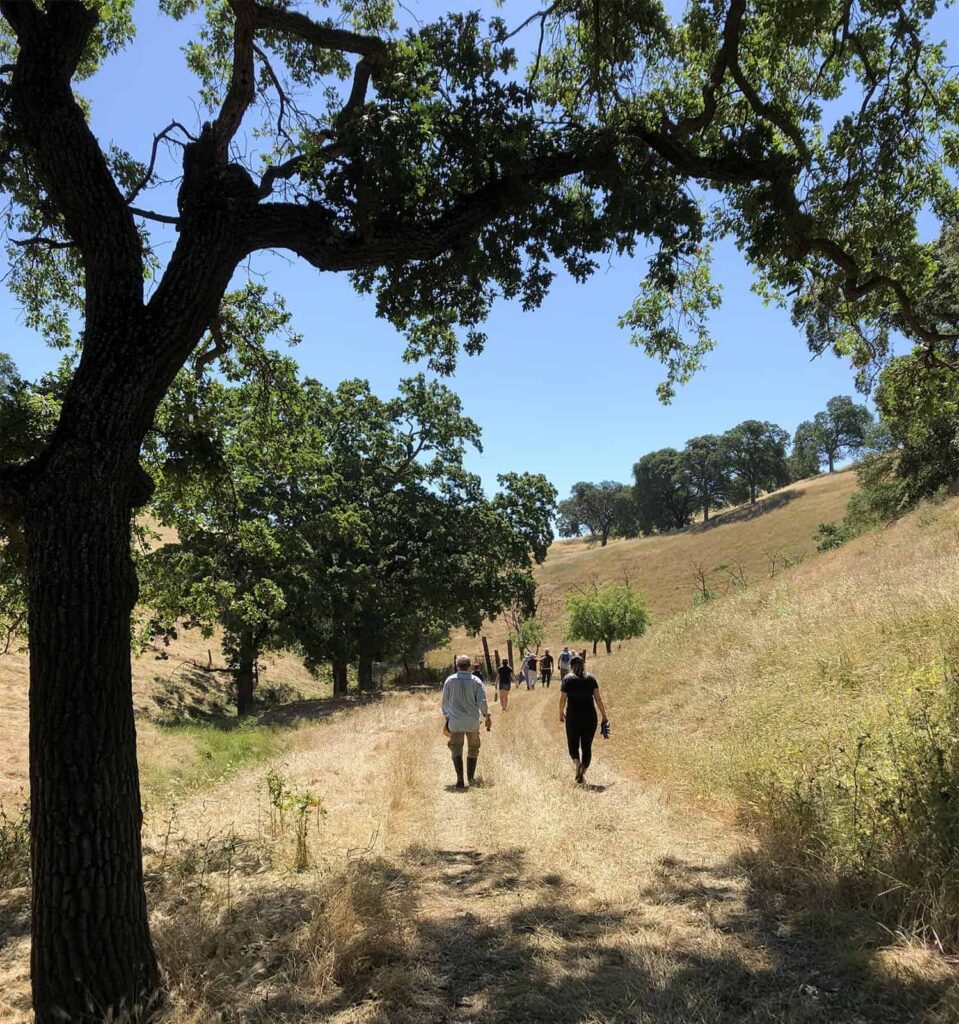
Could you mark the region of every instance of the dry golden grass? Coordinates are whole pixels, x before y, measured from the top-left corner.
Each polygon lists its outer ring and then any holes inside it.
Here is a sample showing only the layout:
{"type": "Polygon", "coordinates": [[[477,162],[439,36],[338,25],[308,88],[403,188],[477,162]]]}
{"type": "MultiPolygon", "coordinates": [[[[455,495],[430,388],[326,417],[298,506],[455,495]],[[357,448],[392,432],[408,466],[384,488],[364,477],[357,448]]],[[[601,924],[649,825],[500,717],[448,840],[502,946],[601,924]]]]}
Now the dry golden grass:
{"type": "MultiPolygon", "coordinates": [[[[804,480],[762,497],[755,506],[744,506],[721,513],[707,524],[699,523],[671,534],[632,540],[613,540],[603,549],[584,540],[556,541],[535,575],[550,611],[548,645],[554,652],[562,646],[564,596],[577,586],[627,577],[646,596],[657,623],[689,607],[696,588],[694,566],[701,565],[711,573],[711,587],[721,593],[727,588],[728,572],[712,573],[722,563],[741,566],[749,580],[757,581],[768,574],[771,557],[780,565],[785,557],[800,561],[816,551],[815,532],[820,522],[840,519],[858,484],[854,470],[804,480]]],[[[441,661],[461,648],[478,657],[482,651],[477,641],[458,630],[452,637],[449,649],[438,653],[441,661]]],[[[483,632],[504,657],[508,628],[502,618],[486,625],[483,632]]]]}
{"type": "MultiPolygon", "coordinates": [[[[759,1024],[880,1024],[949,1018],[949,973],[923,950],[849,952],[848,934],[812,938],[802,924],[757,901],[734,862],[737,837],[715,819],[613,768],[612,753],[625,739],[599,745],[588,788],[574,787],[557,716],[557,692],[518,693],[507,714],[496,709],[493,733],[483,735],[478,788],[455,792],[435,694],[394,696],[296,730],[296,744],[275,767],[292,793],[317,793],[326,812],[309,824],[307,870],[294,871],[293,818],[281,822],[267,799],[264,766],[250,769],[207,792],[190,794],[171,812],[158,806],[146,821],[147,875],[155,935],[170,993],[164,1024],[327,1022],[331,1024],[437,1024],[441,1022],[599,1024],[759,1024]]],[[[12,1022],[26,1021],[26,938],[12,934],[0,959],[0,1011],[12,1022]]],[[[10,894],[15,907],[4,920],[23,922],[26,893],[10,894]]],[[[611,711],[618,722],[625,717],[614,688],[611,711]]]]}
{"type": "MultiPolygon", "coordinates": [[[[180,637],[168,647],[158,650],[148,650],[133,662],[134,701],[137,717],[141,760],[161,757],[171,761],[188,750],[185,741],[166,730],[158,730],[152,723],[156,720],[200,719],[230,713],[227,704],[228,673],[205,671],[211,656],[214,667],[223,668],[223,662],[217,639],[206,640],[197,631],[181,631],[180,637]]],[[[16,800],[27,784],[28,694],[28,654],[14,652],[0,657],[0,788],[0,805],[16,800]]],[[[284,654],[265,656],[261,682],[263,687],[284,685],[310,698],[326,696],[331,691],[328,684],[311,676],[295,656],[284,654]]]]}
{"type": "Polygon", "coordinates": [[[758,580],[744,590],[673,617],[602,664],[601,680],[622,709],[621,725],[642,771],[707,797],[728,796],[745,771],[769,767],[795,750],[813,749],[822,738],[853,733],[862,722],[879,716],[911,670],[937,660],[959,659],[959,501],[941,505],[926,505],[901,521],[769,578],[758,580]]]}
{"type": "MultiPolygon", "coordinates": [[[[809,744],[866,711],[878,711],[903,668],[959,651],[959,503],[923,509],[896,526],[767,579],[754,578],[745,591],[661,621],[650,635],[592,660],[614,723],[613,741],[598,740],[588,788],[574,787],[557,714],[558,690],[515,691],[508,713],[494,705],[494,732],[483,735],[479,787],[455,792],[435,694],[396,694],[290,730],[271,770],[292,799],[278,807],[267,795],[267,765],[246,767],[208,788],[187,790],[149,806],[145,828],[146,866],[154,933],[169,987],[165,1024],[324,1022],[331,1024],[535,1024],[761,1024],[951,1024],[959,1018],[959,990],[949,962],[914,943],[864,930],[858,917],[811,919],[749,883],[739,857],[744,839],[716,805],[730,804],[742,768],[769,763],[782,743],[809,744]],[[299,819],[295,802],[310,793],[322,805],[299,819]],[[297,822],[305,822],[305,859],[298,853],[297,822]]],[[[27,892],[18,888],[0,896],[0,1018],[19,1024],[28,1020],[27,892]]],[[[140,744],[144,760],[183,755],[163,740],[157,748],[140,744]]],[[[805,497],[744,527],[796,511],[805,497]]],[[[837,516],[821,505],[810,520],[837,516]]],[[[816,481],[825,493],[842,483],[816,481]]]]}

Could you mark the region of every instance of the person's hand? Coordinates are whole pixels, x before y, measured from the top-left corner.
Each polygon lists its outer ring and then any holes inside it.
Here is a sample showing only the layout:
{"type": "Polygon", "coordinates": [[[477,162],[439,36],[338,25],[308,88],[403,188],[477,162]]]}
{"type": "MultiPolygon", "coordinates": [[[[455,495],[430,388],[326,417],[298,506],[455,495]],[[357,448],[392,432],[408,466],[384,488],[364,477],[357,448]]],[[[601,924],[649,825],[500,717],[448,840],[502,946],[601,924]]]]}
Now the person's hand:
{"type": "Polygon", "coordinates": [[[565,713],[561,712],[559,716],[559,719],[560,723],[564,723],[566,718],[565,713]]]}
{"type": "Polygon", "coordinates": [[[486,714],[486,730],[488,733],[491,729],[492,723],[492,718],[491,714],[486,714]]]}

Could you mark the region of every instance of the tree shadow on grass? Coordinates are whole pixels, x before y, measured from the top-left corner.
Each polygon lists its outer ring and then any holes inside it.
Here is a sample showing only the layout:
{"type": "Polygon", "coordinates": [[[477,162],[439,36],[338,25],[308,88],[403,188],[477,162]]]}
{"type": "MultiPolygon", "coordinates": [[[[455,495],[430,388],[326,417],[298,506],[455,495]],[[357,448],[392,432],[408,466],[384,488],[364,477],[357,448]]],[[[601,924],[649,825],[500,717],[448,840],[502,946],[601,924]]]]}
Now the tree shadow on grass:
{"type": "Polygon", "coordinates": [[[707,522],[695,524],[692,529],[696,531],[706,531],[725,524],[751,521],[771,512],[781,509],[804,494],[805,490],[801,488],[791,488],[758,500],[755,504],[746,504],[726,510],[718,510],[707,522]]]}
{"type": "Polygon", "coordinates": [[[546,1024],[925,1024],[951,988],[946,979],[882,970],[862,948],[863,935],[847,919],[835,922],[832,931],[808,928],[803,920],[771,912],[768,902],[752,894],[735,865],[704,866],[664,858],[624,905],[610,905],[597,900],[556,870],[542,872],[520,848],[493,854],[419,846],[408,851],[395,863],[374,858],[354,863],[340,876],[313,883],[297,880],[274,888],[259,886],[234,901],[228,913],[199,925],[176,925],[176,915],[166,915],[159,937],[166,956],[175,960],[177,941],[194,953],[181,976],[210,994],[209,1008],[223,1021],[348,1021],[352,1024],[546,1024]]]}

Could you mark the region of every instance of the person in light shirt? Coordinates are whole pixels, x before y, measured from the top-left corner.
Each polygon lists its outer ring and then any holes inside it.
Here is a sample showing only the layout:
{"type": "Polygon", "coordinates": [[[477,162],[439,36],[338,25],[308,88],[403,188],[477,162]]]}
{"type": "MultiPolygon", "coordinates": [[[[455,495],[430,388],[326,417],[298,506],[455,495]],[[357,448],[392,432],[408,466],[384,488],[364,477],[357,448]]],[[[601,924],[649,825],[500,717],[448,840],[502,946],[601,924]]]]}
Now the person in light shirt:
{"type": "Polygon", "coordinates": [[[455,785],[456,789],[465,789],[467,782],[473,785],[480,746],[480,721],[485,718],[486,730],[490,732],[492,721],[483,684],[470,670],[471,660],[467,655],[459,655],[455,662],[457,671],[445,680],[442,693],[442,711],[445,721],[443,734],[447,736],[457,780],[455,785]],[[464,782],[464,767],[463,754],[464,742],[467,747],[466,778],[464,782]]]}

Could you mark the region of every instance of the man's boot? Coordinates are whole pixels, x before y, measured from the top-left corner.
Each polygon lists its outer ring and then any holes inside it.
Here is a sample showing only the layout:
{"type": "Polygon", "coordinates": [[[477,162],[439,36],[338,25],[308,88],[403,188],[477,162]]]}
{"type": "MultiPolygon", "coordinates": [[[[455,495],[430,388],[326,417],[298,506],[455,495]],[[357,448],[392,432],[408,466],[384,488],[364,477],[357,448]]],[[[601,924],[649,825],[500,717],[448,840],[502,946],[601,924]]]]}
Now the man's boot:
{"type": "Polygon", "coordinates": [[[463,757],[454,755],[452,759],[454,767],[457,777],[456,788],[465,788],[463,757]]]}
{"type": "Polygon", "coordinates": [[[478,758],[474,757],[467,757],[467,779],[470,784],[473,784],[475,775],[477,762],[478,758]]]}

